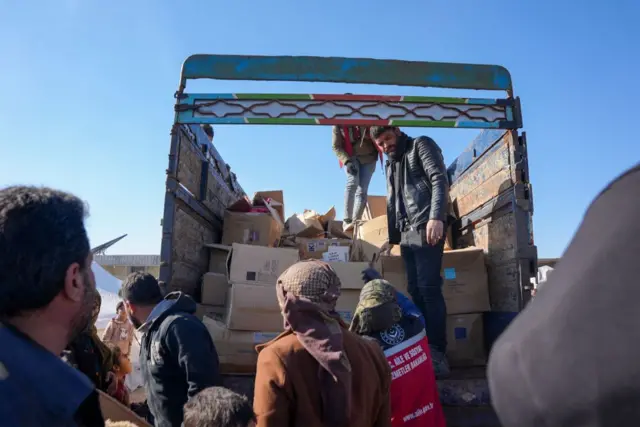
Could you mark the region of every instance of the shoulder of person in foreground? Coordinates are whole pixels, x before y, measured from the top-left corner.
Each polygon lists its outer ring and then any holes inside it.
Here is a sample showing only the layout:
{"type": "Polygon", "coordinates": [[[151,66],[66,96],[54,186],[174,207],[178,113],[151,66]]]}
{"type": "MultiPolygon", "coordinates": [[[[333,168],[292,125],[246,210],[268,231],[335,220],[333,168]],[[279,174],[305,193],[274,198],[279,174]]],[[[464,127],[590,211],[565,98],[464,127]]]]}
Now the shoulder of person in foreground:
{"type": "Polygon", "coordinates": [[[189,387],[188,394],[191,398],[198,392],[205,388],[219,385],[221,381],[220,377],[218,355],[211,337],[203,323],[193,315],[188,313],[180,313],[164,320],[170,322],[166,330],[165,336],[161,337],[171,356],[176,359],[181,368],[185,371],[189,387]]]}
{"type": "Polygon", "coordinates": [[[575,235],[544,288],[513,322],[493,346],[488,366],[488,375],[493,405],[504,427],[553,426],[571,425],[576,427],[589,425],[610,426],[640,424],[640,367],[638,360],[640,337],[637,312],[640,288],[637,284],[637,258],[640,251],[640,196],[640,163],[611,183],[592,203],[575,235]],[[585,420],[580,423],[566,420],[585,420]]]}

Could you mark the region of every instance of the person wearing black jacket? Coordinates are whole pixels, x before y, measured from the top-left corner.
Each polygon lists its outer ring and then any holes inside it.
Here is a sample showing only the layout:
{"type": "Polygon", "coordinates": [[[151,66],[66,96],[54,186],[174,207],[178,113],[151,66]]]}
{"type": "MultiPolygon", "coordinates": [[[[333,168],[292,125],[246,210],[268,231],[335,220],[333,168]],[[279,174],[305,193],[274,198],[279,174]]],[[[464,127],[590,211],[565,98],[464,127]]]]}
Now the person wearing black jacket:
{"type": "Polygon", "coordinates": [[[446,377],[449,373],[449,366],[446,357],[446,307],[442,292],[442,278],[440,274],[444,247],[446,224],[449,218],[449,183],[446,168],[441,150],[431,138],[424,136],[412,138],[400,131],[397,127],[387,126],[375,126],[370,128],[370,135],[378,146],[388,157],[386,164],[387,186],[387,210],[389,237],[388,247],[399,243],[407,272],[408,290],[415,303],[425,316],[426,328],[436,377],[446,377]]]}
{"type": "Polygon", "coordinates": [[[218,356],[210,335],[203,323],[195,316],[196,304],[192,298],[180,292],[171,292],[163,299],[156,279],[149,273],[132,273],[123,283],[120,292],[132,324],[144,334],[141,342],[140,359],[142,374],[147,396],[147,402],[156,427],[179,427],[183,421],[183,407],[188,400],[206,388],[221,385],[218,356]]]}

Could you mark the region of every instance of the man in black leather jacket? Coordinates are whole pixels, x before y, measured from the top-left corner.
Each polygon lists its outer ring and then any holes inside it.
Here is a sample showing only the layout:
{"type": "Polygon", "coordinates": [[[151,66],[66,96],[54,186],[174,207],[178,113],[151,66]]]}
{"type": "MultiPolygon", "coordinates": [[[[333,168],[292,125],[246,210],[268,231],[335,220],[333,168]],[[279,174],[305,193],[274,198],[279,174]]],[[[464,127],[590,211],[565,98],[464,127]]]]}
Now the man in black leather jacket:
{"type": "Polygon", "coordinates": [[[449,375],[449,367],[445,356],[446,350],[446,307],[442,292],[442,281],[441,272],[446,225],[449,209],[449,183],[442,153],[435,141],[425,136],[410,138],[396,127],[388,126],[375,126],[370,129],[370,133],[376,144],[389,157],[386,164],[387,186],[387,208],[389,239],[389,246],[400,243],[401,251],[407,273],[408,289],[415,303],[423,313],[426,321],[426,329],[436,376],[441,378],[449,375]]]}

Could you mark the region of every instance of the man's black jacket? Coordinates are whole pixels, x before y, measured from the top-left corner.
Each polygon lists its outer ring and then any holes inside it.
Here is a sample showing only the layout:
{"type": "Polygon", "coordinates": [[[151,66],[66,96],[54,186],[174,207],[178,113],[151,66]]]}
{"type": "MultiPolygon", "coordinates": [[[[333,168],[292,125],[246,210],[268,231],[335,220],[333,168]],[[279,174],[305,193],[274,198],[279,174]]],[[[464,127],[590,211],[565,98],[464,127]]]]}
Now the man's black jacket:
{"type": "Polygon", "coordinates": [[[140,358],[143,379],[147,394],[148,406],[154,418],[156,427],[172,427],[181,425],[183,418],[183,405],[192,397],[205,388],[221,385],[218,356],[211,337],[203,323],[194,316],[196,304],[190,297],[180,292],[174,292],[167,295],[165,299],[157,305],[141,329],[144,334],[141,345],[140,358]]]}
{"type": "Polygon", "coordinates": [[[401,232],[411,227],[417,227],[425,224],[432,219],[440,220],[447,224],[449,209],[449,184],[447,172],[442,153],[440,149],[433,139],[423,136],[414,139],[403,134],[397,138],[405,138],[404,144],[399,144],[398,147],[404,145],[404,154],[396,161],[388,160],[386,164],[387,186],[388,193],[387,200],[387,207],[389,238],[389,244],[400,244],[401,232]],[[401,193],[403,197],[405,210],[405,226],[400,226],[397,198],[401,193]],[[396,188],[397,182],[400,188],[396,188]]]}

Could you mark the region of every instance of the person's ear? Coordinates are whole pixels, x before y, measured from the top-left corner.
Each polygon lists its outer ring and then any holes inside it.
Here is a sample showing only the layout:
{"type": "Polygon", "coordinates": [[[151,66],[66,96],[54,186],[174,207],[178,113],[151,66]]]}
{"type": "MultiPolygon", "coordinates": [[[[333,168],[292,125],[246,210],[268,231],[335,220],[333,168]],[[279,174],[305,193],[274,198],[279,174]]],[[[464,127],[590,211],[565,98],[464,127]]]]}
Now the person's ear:
{"type": "Polygon", "coordinates": [[[65,297],[75,302],[81,302],[84,297],[86,283],[85,283],[79,263],[72,263],[67,269],[65,274],[63,291],[65,295],[65,297]]]}
{"type": "Polygon", "coordinates": [[[401,130],[397,127],[395,127],[394,130],[394,132],[396,136],[400,136],[401,134],[401,130]]]}

